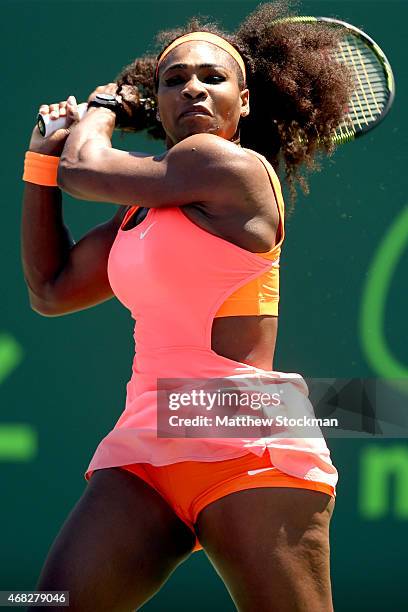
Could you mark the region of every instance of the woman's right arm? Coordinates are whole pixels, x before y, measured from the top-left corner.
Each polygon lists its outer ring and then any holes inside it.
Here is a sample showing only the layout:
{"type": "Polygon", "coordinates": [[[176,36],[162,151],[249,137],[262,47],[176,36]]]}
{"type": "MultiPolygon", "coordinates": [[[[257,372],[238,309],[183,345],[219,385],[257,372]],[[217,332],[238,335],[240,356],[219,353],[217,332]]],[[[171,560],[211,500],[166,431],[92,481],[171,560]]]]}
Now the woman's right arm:
{"type": "MultiPolygon", "coordinates": [[[[21,230],[21,258],[31,306],[37,312],[45,316],[57,316],[87,308],[109,299],[113,294],[107,275],[107,263],[110,250],[126,210],[122,205],[112,219],[92,229],[76,243],[64,223],[62,211],[62,191],[57,187],[48,187],[26,182],[24,191],[21,230]]],[[[60,156],[70,129],[60,129],[47,138],[42,138],[36,126],[32,134],[29,150],[47,155],[60,156]]],[[[41,114],[50,114],[51,119],[67,114],[67,127],[78,120],[78,116],[70,116],[66,109],[66,101],[50,105],[44,105],[40,107],[41,114]]]]}
{"type": "Polygon", "coordinates": [[[24,195],[21,230],[21,258],[31,306],[37,312],[45,316],[58,316],[91,307],[112,297],[113,293],[107,275],[107,263],[110,250],[125,212],[125,207],[121,206],[112,219],[95,227],[75,243],[63,221],[62,212],[62,194],[58,187],[47,187],[26,183],[24,195]]]}

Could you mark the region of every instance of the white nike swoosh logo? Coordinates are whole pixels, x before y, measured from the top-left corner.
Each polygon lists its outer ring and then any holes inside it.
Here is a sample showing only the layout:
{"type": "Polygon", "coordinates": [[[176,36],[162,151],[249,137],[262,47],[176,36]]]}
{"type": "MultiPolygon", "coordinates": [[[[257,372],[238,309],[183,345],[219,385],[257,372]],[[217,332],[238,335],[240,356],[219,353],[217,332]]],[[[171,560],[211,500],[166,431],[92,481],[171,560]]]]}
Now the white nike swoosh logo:
{"type": "Polygon", "coordinates": [[[140,235],[140,239],[143,239],[146,235],[149,230],[156,222],[153,222],[146,230],[141,232],[140,235]]]}
{"type": "Polygon", "coordinates": [[[264,471],[276,469],[276,467],[269,467],[271,468],[266,468],[255,470],[250,470],[248,471],[248,475],[254,475],[256,474],[264,471]]]}

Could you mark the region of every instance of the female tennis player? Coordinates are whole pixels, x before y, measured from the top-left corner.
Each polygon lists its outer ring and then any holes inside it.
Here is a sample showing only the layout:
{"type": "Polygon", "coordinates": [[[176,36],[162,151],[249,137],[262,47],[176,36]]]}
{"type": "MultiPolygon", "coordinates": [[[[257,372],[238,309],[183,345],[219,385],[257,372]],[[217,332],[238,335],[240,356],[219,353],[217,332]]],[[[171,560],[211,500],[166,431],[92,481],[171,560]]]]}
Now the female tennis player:
{"type": "Polygon", "coordinates": [[[114,83],[97,87],[89,97],[87,114],[79,121],[75,99],[40,106],[40,112],[51,121],[66,115],[68,126],[43,139],[35,127],[26,159],[22,239],[23,264],[32,308],[44,316],[56,316],[88,308],[116,295],[134,317],[136,352],[124,410],[112,431],[101,441],[86,472],[87,488],[60,531],[45,562],[37,589],[70,591],[70,610],[122,612],[142,607],[192,552],[203,548],[226,586],[239,611],[326,612],[333,609],[330,577],[329,532],[338,475],[323,437],[298,438],[283,430],[281,437],[162,437],[157,434],[157,379],[201,378],[261,375],[292,390],[294,398],[307,392],[302,376],[273,370],[273,358],[278,324],[279,256],[284,237],[284,205],[275,168],[282,159],[292,188],[302,167],[312,167],[317,152],[330,150],[330,135],[341,119],[351,92],[349,73],[330,57],[338,35],[323,25],[271,23],[284,14],[281,4],[258,7],[232,36],[194,18],[185,28],[161,34],[158,59],[145,56],[125,68],[114,83]],[[80,199],[120,204],[113,219],[94,228],[75,244],[62,219],[62,191],[80,199]],[[149,131],[165,138],[166,151],[159,156],[117,150],[110,143],[119,116],[128,129],[149,131]],[[157,101],[157,114],[141,108],[140,97],[147,96],[157,101]]]}

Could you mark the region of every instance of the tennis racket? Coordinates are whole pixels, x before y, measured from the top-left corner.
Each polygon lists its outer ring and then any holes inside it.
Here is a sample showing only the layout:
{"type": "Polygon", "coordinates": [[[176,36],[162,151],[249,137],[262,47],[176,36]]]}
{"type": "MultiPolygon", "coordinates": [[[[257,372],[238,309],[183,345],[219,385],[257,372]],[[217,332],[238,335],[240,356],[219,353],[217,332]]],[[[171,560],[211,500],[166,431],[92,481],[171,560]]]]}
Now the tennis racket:
{"type": "Polygon", "coordinates": [[[335,144],[340,144],[354,140],[376,127],[387,115],[392,105],[395,94],[395,82],[391,66],[387,58],[377,43],[364,32],[352,25],[336,19],[324,17],[301,16],[279,19],[273,23],[291,22],[296,23],[310,23],[323,22],[335,28],[344,30],[344,36],[334,53],[336,60],[350,67],[354,76],[355,90],[342,123],[335,130],[332,139],[335,144]]]}
{"type": "MultiPolygon", "coordinates": [[[[354,75],[355,89],[342,123],[335,130],[332,139],[335,144],[340,144],[354,140],[376,127],[387,115],[392,105],[395,94],[395,81],[390,63],[381,49],[374,40],[362,31],[350,24],[336,19],[325,17],[300,16],[278,19],[274,23],[290,22],[295,23],[311,23],[322,22],[344,30],[344,36],[334,53],[336,59],[350,67],[354,75]]],[[[48,116],[38,115],[37,124],[42,135],[47,136],[57,129],[65,126],[65,117],[53,120],[48,116]]],[[[81,119],[87,110],[87,103],[78,105],[79,115],[81,119]]],[[[149,98],[140,101],[149,104],[155,103],[149,98]]]]}

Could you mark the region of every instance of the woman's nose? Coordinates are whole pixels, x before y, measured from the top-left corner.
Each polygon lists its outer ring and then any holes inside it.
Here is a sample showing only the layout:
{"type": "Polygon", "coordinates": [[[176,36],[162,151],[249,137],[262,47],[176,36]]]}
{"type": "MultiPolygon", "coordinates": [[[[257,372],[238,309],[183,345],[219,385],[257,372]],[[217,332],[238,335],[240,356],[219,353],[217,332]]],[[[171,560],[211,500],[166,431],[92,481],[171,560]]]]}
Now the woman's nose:
{"type": "Polygon", "coordinates": [[[207,97],[207,91],[203,83],[194,75],[185,85],[181,93],[185,97],[191,99],[196,98],[207,97]]]}

